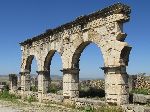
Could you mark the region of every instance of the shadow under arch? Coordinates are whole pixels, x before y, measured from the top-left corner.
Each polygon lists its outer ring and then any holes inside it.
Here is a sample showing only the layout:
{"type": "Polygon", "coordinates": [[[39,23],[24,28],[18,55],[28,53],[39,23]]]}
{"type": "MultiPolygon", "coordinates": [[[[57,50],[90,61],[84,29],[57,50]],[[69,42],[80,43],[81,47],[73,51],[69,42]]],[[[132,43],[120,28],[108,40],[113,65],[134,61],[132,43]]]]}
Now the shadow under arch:
{"type": "MultiPolygon", "coordinates": [[[[74,53],[73,56],[72,61],[72,65],[71,67],[75,69],[79,69],[80,70],[80,65],[79,67],[80,61],[80,59],[82,54],[87,46],[91,45],[92,44],[97,47],[100,52],[100,59],[104,60],[102,55],[101,48],[95,43],[91,41],[87,41],[82,43],[77,47],[77,48],[74,53]]],[[[80,99],[82,97],[105,97],[105,92],[104,87],[100,88],[92,87],[88,87],[88,90],[86,86],[85,89],[86,90],[83,90],[79,87],[80,88],[79,91],[79,95],[80,99]]],[[[84,83],[88,84],[90,81],[91,80],[86,80],[88,81],[81,81],[84,83]]],[[[102,80],[103,85],[104,84],[104,80],[102,80]]],[[[79,73],[80,76],[80,71],[79,73]]]]}

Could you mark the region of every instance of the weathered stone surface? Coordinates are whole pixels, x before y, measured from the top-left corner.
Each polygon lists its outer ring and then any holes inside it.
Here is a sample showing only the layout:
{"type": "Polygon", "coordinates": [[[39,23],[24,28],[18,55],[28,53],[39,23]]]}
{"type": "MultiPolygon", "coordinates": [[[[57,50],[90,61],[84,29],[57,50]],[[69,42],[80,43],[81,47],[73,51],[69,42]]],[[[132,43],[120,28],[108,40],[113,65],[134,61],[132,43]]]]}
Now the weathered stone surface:
{"type": "Polygon", "coordinates": [[[30,91],[30,85],[31,87],[30,82],[30,73],[27,71],[23,72],[20,72],[21,78],[21,88],[22,92],[26,91],[30,91]]]}
{"type": "Polygon", "coordinates": [[[49,94],[44,94],[43,97],[43,102],[50,102],[48,101],[52,102],[57,103],[62,103],[64,98],[63,95],[58,95],[51,93],[47,93],[49,94]]]}
{"type": "Polygon", "coordinates": [[[10,85],[9,86],[11,94],[12,93],[16,91],[17,91],[17,75],[15,74],[10,74],[9,77],[10,85]]]}
{"type": "MultiPolygon", "coordinates": [[[[31,69],[31,64],[34,56],[37,62],[38,71],[50,71],[50,66],[52,58],[55,52],[57,52],[61,55],[63,70],[62,69],[63,75],[63,94],[65,98],[74,98],[79,96],[78,86],[79,80],[79,66],[80,56],[85,47],[91,43],[94,43],[101,49],[104,61],[104,71],[106,75],[106,102],[116,103],[119,105],[126,103],[128,103],[128,99],[127,78],[126,67],[128,64],[131,47],[124,41],[127,35],[123,31],[123,23],[127,22],[130,18],[129,16],[130,12],[130,8],[128,6],[118,3],[104,9],[88,15],[79,17],[75,20],[71,22],[56,28],[57,29],[49,29],[44,33],[38,36],[20,43],[22,52],[21,72],[24,73],[27,71],[30,73],[31,69]],[[113,87],[113,90],[109,89],[109,88],[113,87]]],[[[41,98],[47,87],[46,78],[43,74],[39,74],[39,98],[41,98]]],[[[22,75],[21,80],[21,88],[23,92],[29,89],[29,82],[25,75],[22,75]]]]}
{"type": "Polygon", "coordinates": [[[91,99],[81,98],[76,98],[74,99],[73,99],[75,103],[76,108],[79,108],[89,106],[95,107],[104,105],[106,103],[103,101],[91,99]]]}
{"type": "Polygon", "coordinates": [[[50,76],[49,71],[40,71],[36,72],[38,73],[38,98],[41,103],[42,101],[43,94],[47,93],[49,86],[50,80],[50,76]]]}
{"type": "Polygon", "coordinates": [[[137,103],[146,104],[150,103],[150,95],[137,94],[133,94],[133,103],[137,103]]]}

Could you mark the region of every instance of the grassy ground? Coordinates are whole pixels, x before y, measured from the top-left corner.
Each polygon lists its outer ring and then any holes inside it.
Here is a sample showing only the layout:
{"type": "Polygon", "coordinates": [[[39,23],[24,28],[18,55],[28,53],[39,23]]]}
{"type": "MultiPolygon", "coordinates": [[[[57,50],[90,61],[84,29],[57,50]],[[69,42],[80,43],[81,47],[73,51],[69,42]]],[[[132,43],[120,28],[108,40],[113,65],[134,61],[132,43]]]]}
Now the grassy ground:
{"type": "Polygon", "coordinates": [[[133,89],[130,93],[140,94],[149,95],[150,94],[150,90],[145,88],[135,88],[137,89],[133,89]]]}
{"type": "Polygon", "coordinates": [[[13,101],[8,101],[0,100],[0,105],[3,105],[7,107],[11,107],[17,109],[15,110],[20,110],[17,112],[123,112],[120,108],[112,106],[104,106],[100,108],[94,109],[93,109],[90,107],[86,107],[83,109],[78,109],[70,108],[69,106],[69,108],[62,105],[60,105],[49,103],[47,104],[35,102],[30,103],[21,101],[22,100],[18,100],[11,102],[13,101]]]}
{"type": "Polygon", "coordinates": [[[4,82],[8,83],[9,81],[9,77],[7,76],[0,76],[0,82],[4,82]]]}
{"type": "Polygon", "coordinates": [[[2,105],[6,107],[10,107],[20,111],[17,112],[32,112],[30,111],[35,112],[122,112],[120,108],[113,106],[103,106],[96,109],[89,107],[82,108],[78,109],[73,108],[75,107],[69,106],[65,106],[60,104],[58,105],[59,104],[54,104],[50,102],[46,103],[41,103],[37,102],[34,98],[30,97],[27,99],[23,100],[19,99],[21,98],[12,94],[8,94],[10,93],[7,91],[3,91],[5,92],[0,93],[0,105],[2,105]]]}

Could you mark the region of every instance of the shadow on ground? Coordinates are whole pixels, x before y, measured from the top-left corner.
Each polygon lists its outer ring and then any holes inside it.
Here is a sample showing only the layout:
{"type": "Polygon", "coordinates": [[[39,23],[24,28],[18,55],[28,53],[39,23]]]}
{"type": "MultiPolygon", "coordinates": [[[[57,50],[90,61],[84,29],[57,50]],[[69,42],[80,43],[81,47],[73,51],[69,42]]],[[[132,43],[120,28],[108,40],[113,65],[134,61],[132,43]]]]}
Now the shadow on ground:
{"type": "Polygon", "coordinates": [[[98,89],[90,87],[91,88],[85,89],[87,90],[83,89],[85,90],[80,90],[79,92],[79,96],[80,98],[85,97],[90,97],[88,98],[97,97],[101,97],[99,98],[105,97],[105,91],[102,89],[98,89]]]}

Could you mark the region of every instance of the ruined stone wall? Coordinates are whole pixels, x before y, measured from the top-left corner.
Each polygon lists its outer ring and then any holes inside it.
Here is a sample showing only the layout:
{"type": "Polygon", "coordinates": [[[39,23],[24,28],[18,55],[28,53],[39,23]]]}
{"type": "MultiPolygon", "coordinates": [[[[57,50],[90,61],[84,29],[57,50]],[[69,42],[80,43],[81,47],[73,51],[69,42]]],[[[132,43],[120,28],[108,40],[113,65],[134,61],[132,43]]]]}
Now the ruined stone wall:
{"type": "Polygon", "coordinates": [[[103,80],[82,80],[84,81],[80,81],[80,85],[78,86],[83,87],[90,87],[98,89],[104,89],[105,87],[104,83],[105,85],[105,81],[103,80]]]}
{"type": "Polygon", "coordinates": [[[136,85],[135,88],[145,88],[150,90],[150,76],[138,75],[136,80],[134,81],[136,81],[136,85]]]}
{"type": "Polygon", "coordinates": [[[9,83],[10,92],[12,92],[12,93],[16,91],[17,89],[17,75],[15,74],[9,74],[9,78],[10,84],[9,83]]]}
{"type": "MultiPolygon", "coordinates": [[[[129,86],[130,90],[137,88],[141,89],[144,88],[150,90],[150,76],[147,76],[142,74],[140,75],[130,75],[129,78],[129,86]]],[[[150,91],[149,92],[150,94],[150,91]]]]}

